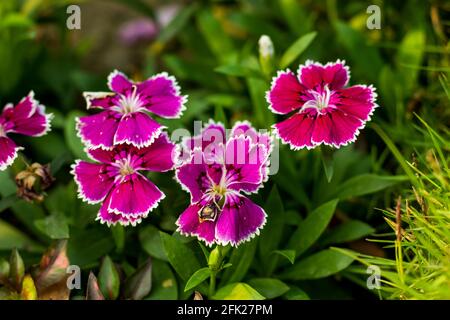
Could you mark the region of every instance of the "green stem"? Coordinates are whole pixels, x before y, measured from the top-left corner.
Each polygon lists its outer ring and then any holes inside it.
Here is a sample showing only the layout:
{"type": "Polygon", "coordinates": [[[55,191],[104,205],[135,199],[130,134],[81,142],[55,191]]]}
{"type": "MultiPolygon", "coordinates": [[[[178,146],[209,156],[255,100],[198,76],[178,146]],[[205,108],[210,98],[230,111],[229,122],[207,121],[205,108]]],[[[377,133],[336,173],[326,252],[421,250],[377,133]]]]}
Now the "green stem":
{"type": "Polygon", "coordinates": [[[211,270],[210,282],[209,291],[209,298],[210,298],[215,294],[216,284],[216,272],[211,270]]]}

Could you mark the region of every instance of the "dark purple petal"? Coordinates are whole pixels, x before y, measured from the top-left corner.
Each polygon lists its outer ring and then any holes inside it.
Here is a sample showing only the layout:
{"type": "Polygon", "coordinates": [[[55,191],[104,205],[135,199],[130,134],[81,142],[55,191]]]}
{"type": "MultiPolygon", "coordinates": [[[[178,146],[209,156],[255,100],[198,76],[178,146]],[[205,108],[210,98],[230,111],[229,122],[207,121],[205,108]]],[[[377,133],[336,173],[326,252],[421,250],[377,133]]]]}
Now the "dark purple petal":
{"type": "Polygon", "coordinates": [[[34,99],[34,93],[30,91],[29,95],[22,99],[16,106],[8,105],[5,108],[2,114],[0,123],[3,127],[5,132],[11,132],[28,136],[38,137],[47,133],[50,129],[50,121],[53,115],[49,114],[45,114],[45,106],[40,105],[38,101],[34,99]]]}
{"type": "Polygon", "coordinates": [[[331,135],[331,131],[333,126],[333,124],[330,113],[324,113],[326,114],[316,116],[314,128],[312,138],[313,143],[318,145],[319,144],[323,143],[327,145],[332,145],[333,143],[331,135]]]}
{"type": "Polygon", "coordinates": [[[84,92],[83,95],[86,101],[87,107],[87,109],[95,108],[104,109],[108,110],[116,106],[117,106],[119,97],[116,93],[106,92],[84,92]]]}
{"type": "Polygon", "coordinates": [[[164,118],[179,118],[184,110],[187,100],[187,96],[182,96],[180,93],[180,89],[174,77],[168,75],[165,71],[141,83],[137,84],[138,88],[138,94],[143,97],[145,97],[146,105],[147,110],[155,114],[164,118]]]}
{"type": "Polygon", "coordinates": [[[180,216],[176,223],[178,227],[177,231],[184,235],[189,236],[195,236],[199,239],[205,241],[207,245],[213,245],[215,238],[215,222],[211,221],[200,221],[198,213],[201,208],[198,204],[193,204],[188,207],[180,216]]]}
{"type": "Polygon", "coordinates": [[[296,76],[291,71],[287,70],[288,71],[280,71],[276,77],[272,81],[271,89],[267,92],[266,97],[268,103],[272,112],[280,114],[286,114],[298,109],[303,105],[304,101],[302,101],[301,97],[303,89],[298,80],[296,76]]]}
{"type": "Polygon", "coordinates": [[[140,156],[142,162],[140,165],[141,168],[146,170],[162,172],[167,171],[172,169],[174,165],[175,149],[175,144],[171,141],[166,133],[163,133],[149,146],[136,151],[139,157],[140,156]]]}
{"type": "Polygon", "coordinates": [[[114,144],[121,144],[123,143],[130,144],[139,148],[149,146],[160,134],[163,127],[149,116],[141,112],[135,112],[123,116],[118,125],[114,140],[114,144]]]}
{"type": "Polygon", "coordinates": [[[268,151],[272,150],[272,139],[269,133],[267,132],[260,133],[254,128],[252,126],[248,121],[236,122],[231,131],[231,137],[237,137],[242,135],[251,139],[252,143],[257,144],[261,144],[265,146],[268,151]]]}
{"type": "Polygon", "coordinates": [[[114,225],[118,223],[122,225],[127,226],[130,224],[134,226],[143,220],[139,217],[125,216],[108,211],[108,209],[111,199],[111,192],[106,198],[100,208],[97,218],[102,224],[106,223],[109,226],[114,225]]]}
{"type": "Polygon", "coordinates": [[[296,150],[304,148],[310,149],[316,147],[312,141],[312,136],[314,129],[314,124],[315,122],[313,117],[306,113],[297,113],[281,122],[274,125],[274,129],[276,130],[276,134],[279,136],[283,143],[290,144],[291,148],[292,149],[296,150]]]}
{"type": "Polygon", "coordinates": [[[94,115],[84,116],[77,119],[77,124],[78,136],[80,137],[84,144],[91,148],[97,147],[110,148],[114,146],[114,137],[117,131],[119,124],[121,115],[118,113],[110,111],[103,111],[94,115]]]}
{"type": "Polygon", "coordinates": [[[216,225],[216,240],[218,244],[225,245],[230,244],[233,246],[237,246],[241,243],[249,240],[259,233],[260,230],[264,225],[266,221],[266,214],[263,209],[244,196],[228,195],[224,207],[218,218],[216,225]]]}
{"type": "Polygon", "coordinates": [[[118,173],[116,168],[103,164],[95,164],[84,161],[77,161],[73,168],[72,173],[78,186],[78,193],[80,198],[89,203],[93,204],[103,201],[113,186],[115,178],[118,173]]]}
{"type": "Polygon", "coordinates": [[[18,151],[22,149],[22,148],[17,146],[14,142],[14,141],[4,136],[0,136],[0,171],[2,171],[12,164],[17,157],[18,153],[18,151]]]}
{"type": "Polygon", "coordinates": [[[130,216],[135,218],[140,217],[146,217],[150,211],[152,211],[165,196],[153,183],[143,176],[135,173],[125,176],[122,181],[117,184],[111,194],[111,200],[107,211],[117,214],[121,214],[123,216],[130,216]]]}
{"type": "Polygon", "coordinates": [[[360,129],[364,127],[365,123],[357,118],[350,115],[346,115],[342,112],[338,110],[331,113],[330,114],[332,122],[332,127],[330,132],[331,142],[334,147],[338,148],[347,144],[355,141],[360,129]]]}
{"type": "Polygon", "coordinates": [[[89,157],[93,160],[97,161],[101,163],[111,164],[115,162],[117,159],[117,149],[121,146],[117,146],[115,147],[110,149],[106,149],[98,148],[89,149],[86,151],[89,157]]]}
{"type": "Polygon", "coordinates": [[[211,187],[211,180],[207,173],[207,166],[204,161],[201,151],[199,149],[195,149],[188,163],[186,163],[176,169],[176,178],[184,190],[185,190],[191,194],[191,202],[198,202],[206,191],[208,189],[211,187]]]}
{"type": "Polygon", "coordinates": [[[371,86],[358,85],[339,90],[336,95],[339,97],[335,107],[347,114],[352,115],[358,118],[363,121],[368,121],[374,110],[377,106],[375,102],[376,96],[375,89],[371,86]]]}
{"type": "Polygon", "coordinates": [[[298,73],[301,84],[310,89],[316,90],[319,88],[323,88],[326,84],[330,90],[336,90],[340,89],[345,86],[348,82],[349,78],[349,73],[348,68],[345,64],[345,62],[339,60],[334,63],[329,63],[324,66],[322,64],[308,60],[305,65],[300,65],[298,73]]]}
{"type": "Polygon", "coordinates": [[[200,148],[204,151],[209,145],[214,144],[212,145],[224,144],[226,141],[226,132],[223,124],[214,122],[213,120],[210,120],[201,131],[199,134],[191,138],[189,138],[184,141],[184,145],[188,150],[192,150],[195,148],[200,148]]]}
{"type": "Polygon", "coordinates": [[[117,93],[124,94],[132,89],[133,83],[133,82],[128,79],[126,75],[125,75],[121,72],[117,70],[114,70],[108,77],[108,87],[113,91],[117,93]]]}
{"type": "MultiPolygon", "coordinates": [[[[227,188],[233,189],[237,191],[243,190],[242,188],[248,186],[250,184],[261,185],[263,181],[263,166],[267,160],[268,156],[267,149],[261,144],[253,144],[250,138],[245,138],[243,135],[238,137],[234,137],[229,139],[226,146],[225,164],[226,168],[226,180],[227,188]]],[[[250,185],[250,191],[247,192],[253,192],[254,188],[250,185]]]]}

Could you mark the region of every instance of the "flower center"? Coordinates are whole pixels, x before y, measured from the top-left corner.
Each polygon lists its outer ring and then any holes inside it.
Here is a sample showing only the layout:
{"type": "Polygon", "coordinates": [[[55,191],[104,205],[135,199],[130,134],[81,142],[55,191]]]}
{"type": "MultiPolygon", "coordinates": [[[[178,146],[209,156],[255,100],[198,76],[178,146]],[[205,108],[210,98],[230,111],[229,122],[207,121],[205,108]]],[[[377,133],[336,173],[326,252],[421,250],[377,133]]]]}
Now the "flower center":
{"type": "Polygon", "coordinates": [[[221,185],[214,185],[212,188],[212,193],[215,195],[222,197],[226,194],[226,187],[225,187],[221,185]]]}
{"type": "Polygon", "coordinates": [[[137,93],[137,88],[134,84],[132,91],[133,90],[131,94],[123,95],[121,95],[121,97],[119,101],[119,104],[121,108],[122,113],[127,114],[132,113],[137,111],[141,108],[143,103],[140,99],[139,95],[137,93]]]}
{"type": "Polygon", "coordinates": [[[324,91],[318,92],[320,91],[310,90],[309,92],[312,96],[314,98],[309,100],[304,104],[302,109],[312,108],[316,109],[320,111],[328,107],[330,102],[330,100],[332,93],[326,85],[323,90],[324,91]]]}
{"type": "Polygon", "coordinates": [[[2,137],[6,136],[5,131],[2,125],[0,123],[0,137],[2,137]]]}
{"type": "Polygon", "coordinates": [[[123,176],[125,176],[133,174],[135,171],[133,167],[131,166],[130,161],[126,160],[120,164],[120,174],[123,176]]]}

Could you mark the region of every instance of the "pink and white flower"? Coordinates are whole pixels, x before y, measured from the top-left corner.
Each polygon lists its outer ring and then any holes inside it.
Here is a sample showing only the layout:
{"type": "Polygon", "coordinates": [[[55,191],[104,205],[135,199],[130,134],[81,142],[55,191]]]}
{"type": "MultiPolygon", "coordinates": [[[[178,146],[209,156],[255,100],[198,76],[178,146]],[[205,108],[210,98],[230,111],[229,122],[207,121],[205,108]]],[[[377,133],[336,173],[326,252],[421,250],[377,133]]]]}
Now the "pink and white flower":
{"type": "Polygon", "coordinates": [[[296,75],[289,70],[279,72],[277,76],[273,79],[271,88],[267,93],[266,97],[272,111],[277,114],[290,115],[287,119],[274,125],[274,129],[283,143],[290,144],[291,148],[296,150],[304,148],[311,149],[323,144],[338,148],[355,141],[361,129],[365,128],[366,122],[370,120],[374,110],[377,106],[375,88],[371,86],[361,85],[346,87],[350,77],[348,68],[343,61],[338,60],[334,63],[329,63],[325,65],[307,60],[306,65],[300,65],[296,75]]]}
{"type": "Polygon", "coordinates": [[[149,171],[164,172],[172,169],[174,165],[174,155],[175,145],[171,142],[166,134],[162,133],[150,146],[140,148],[126,144],[118,145],[109,150],[98,148],[87,150],[88,154],[96,163],[78,160],[74,166],[72,173],[78,186],[79,197],[91,204],[102,203],[97,220],[112,225],[119,223],[123,225],[136,225],[152,211],[165,196],[159,188],[143,175],[142,171],[149,171]]]}
{"type": "Polygon", "coordinates": [[[237,246],[243,242],[249,240],[259,233],[266,221],[266,214],[262,208],[254,203],[244,195],[256,192],[268,178],[268,160],[271,149],[271,140],[269,136],[260,135],[253,129],[249,123],[238,123],[232,130],[229,138],[225,138],[225,130],[222,125],[210,122],[203,130],[200,135],[185,141],[184,147],[189,150],[189,159],[185,160],[182,165],[176,168],[176,179],[181,184],[182,188],[191,194],[191,204],[181,215],[177,222],[179,232],[184,235],[195,236],[209,245],[215,244],[237,246]]]}
{"type": "Polygon", "coordinates": [[[125,143],[139,148],[149,146],[159,135],[164,127],[147,114],[151,113],[164,118],[179,118],[185,108],[187,97],[180,94],[180,90],[174,77],[170,76],[164,72],[156,75],[142,82],[137,83],[130,80],[121,72],[113,71],[108,78],[108,86],[114,92],[85,92],[84,95],[87,101],[87,109],[94,108],[103,110],[95,115],[84,116],[77,119],[77,126],[78,134],[84,143],[90,148],[96,148],[111,149],[114,145],[125,143]]]}
{"type": "Polygon", "coordinates": [[[44,106],[34,99],[34,92],[30,92],[27,96],[22,99],[17,105],[7,104],[0,115],[0,171],[4,170],[13,163],[22,147],[16,145],[16,144],[12,139],[7,136],[10,134],[17,134],[34,137],[42,136],[50,131],[50,122],[53,114],[46,114],[44,106]]]}

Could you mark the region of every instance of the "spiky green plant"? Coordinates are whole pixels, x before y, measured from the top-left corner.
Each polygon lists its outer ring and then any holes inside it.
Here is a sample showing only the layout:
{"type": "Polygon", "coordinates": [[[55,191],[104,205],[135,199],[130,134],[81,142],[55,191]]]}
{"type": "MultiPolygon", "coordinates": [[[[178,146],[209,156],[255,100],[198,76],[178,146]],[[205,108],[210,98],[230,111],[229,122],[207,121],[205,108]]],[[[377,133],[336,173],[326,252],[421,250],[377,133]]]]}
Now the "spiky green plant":
{"type": "Polygon", "coordinates": [[[381,298],[394,299],[450,299],[450,172],[449,167],[450,159],[449,150],[450,142],[447,134],[445,138],[419,118],[427,129],[427,138],[433,147],[420,155],[410,163],[405,160],[396,148],[383,133],[379,132],[391,150],[402,163],[406,172],[410,177],[412,187],[399,196],[396,205],[393,209],[383,210],[386,221],[392,229],[393,240],[382,240],[386,246],[395,249],[395,259],[389,259],[358,254],[347,250],[337,249],[353,257],[364,265],[348,269],[346,276],[366,287],[367,283],[361,275],[367,276],[367,266],[379,266],[381,273],[380,285],[377,291],[381,298]]]}

